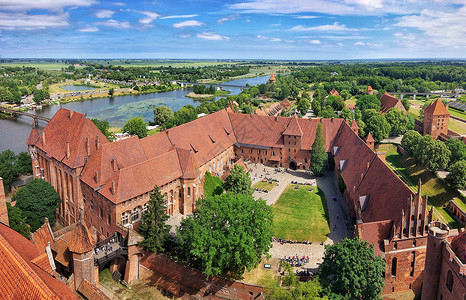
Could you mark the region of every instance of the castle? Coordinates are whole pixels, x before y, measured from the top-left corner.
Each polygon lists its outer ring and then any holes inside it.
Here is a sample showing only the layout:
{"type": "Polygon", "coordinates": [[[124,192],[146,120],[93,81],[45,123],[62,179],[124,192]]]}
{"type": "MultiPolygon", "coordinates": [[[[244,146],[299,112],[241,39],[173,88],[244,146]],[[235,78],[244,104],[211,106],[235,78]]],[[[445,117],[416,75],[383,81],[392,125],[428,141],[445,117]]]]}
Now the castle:
{"type": "Polygon", "coordinates": [[[96,242],[113,236],[115,232],[125,236],[124,228],[137,227],[155,184],[159,186],[164,196],[167,214],[191,214],[196,206],[196,200],[203,195],[203,176],[208,171],[219,176],[239,159],[274,166],[295,169],[308,169],[310,165],[310,155],[318,123],[322,124],[326,150],[335,163],[336,175],[341,177],[346,186],[344,194],[351,215],[356,224],[354,235],[375,245],[375,255],[382,255],[386,262],[384,295],[412,289],[420,291],[426,251],[427,225],[432,219],[432,212],[427,212],[427,199],[421,196],[420,187],[415,194],[385,165],[383,154],[374,153],[374,141],[368,138],[365,142],[357,136],[358,127],[355,121],[350,124],[341,119],[302,119],[295,117],[278,117],[238,114],[228,110],[222,110],[185,124],[142,139],[135,137],[110,143],[84,115],[61,108],[39,135],[38,129],[33,129],[27,142],[33,161],[34,176],[43,178],[51,183],[59,193],[63,201],[59,210],[59,221],[68,226],[79,220],[77,213],[83,211],[83,221],[95,234],[96,242]]]}

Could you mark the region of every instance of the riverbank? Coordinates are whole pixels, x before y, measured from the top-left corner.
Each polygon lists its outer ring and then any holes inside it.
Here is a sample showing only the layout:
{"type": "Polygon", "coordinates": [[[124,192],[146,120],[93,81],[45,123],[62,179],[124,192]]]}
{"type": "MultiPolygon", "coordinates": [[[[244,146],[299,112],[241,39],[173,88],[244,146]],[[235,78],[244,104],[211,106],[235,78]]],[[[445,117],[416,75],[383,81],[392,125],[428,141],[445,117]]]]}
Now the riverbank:
{"type": "Polygon", "coordinates": [[[222,90],[218,91],[217,91],[213,94],[197,94],[193,92],[188,93],[185,97],[192,98],[190,99],[201,101],[211,101],[215,99],[215,97],[223,95],[230,94],[230,91],[222,90]]]}

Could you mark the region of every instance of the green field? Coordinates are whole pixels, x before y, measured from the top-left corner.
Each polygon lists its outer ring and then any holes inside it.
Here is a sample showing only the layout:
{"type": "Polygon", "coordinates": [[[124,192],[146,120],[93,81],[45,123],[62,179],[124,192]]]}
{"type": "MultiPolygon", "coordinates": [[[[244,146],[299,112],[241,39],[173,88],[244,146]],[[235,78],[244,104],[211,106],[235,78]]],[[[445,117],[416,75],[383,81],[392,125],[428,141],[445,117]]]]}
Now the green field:
{"type": "Polygon", "coordinates": [[[417,183],[420,178],[422,183],[421,191],[422,195],[427,195],[429,205],[434,205],[434,218],[437,218],[446,223],[453,228],[458,228],[462,226],[446,211],[445,207],[449,201],[460,196],[457,191],[451,188],[440,179],[433,173],[427,170],[421,165],[417,165],[413,158],[405,157],[397,152],[396,146],[391,144],[382,144],[377,146],[377,151],[385,152],[387,164],[406,184],[409,187],[415,192],[417,191],[417,183]]]}
{"type": "Polygon", "coordinates": [[[291,239],[301,241],[308,240],[312,242],[324,242],[330,232],[328,218],[328,213],[326,200],[323,191],[316,187],[289,184],[286,188],[277,201],[273,206],[274,212],[274,236],[278,238],[291,239]],[[295,185],[300,188],[295,190],[295,185]],[[312,190],[310,193],[308,190],[312,190]]]}
{"type": "Polygon", "coordinates": [[[268,190],[266,191],[271,191],[275,185],[274,183],[270,183],[266,181],[261,181],[253,185],[253,188],[264,189],[268,190]]]}
{"type": "MultiPolygon", "coordinates": [[[[1,63],[0,66],[5,67],[30,67],[37,68],[43,70],[57,71],[61,71],[62,69],[67,67],[71,65],[59,62],[54,63],[52,62],[38,62],[18,61],[14,61],[16,62],[1,63]]],[[[76,67],[79,68],[83,68],[81,67],[76,67]]]]}
{"type": "Polygon", "coordinates": [[[452,115],[466,120],[466,112],[449,107],[448,109],[450,114],[452,115]]]}

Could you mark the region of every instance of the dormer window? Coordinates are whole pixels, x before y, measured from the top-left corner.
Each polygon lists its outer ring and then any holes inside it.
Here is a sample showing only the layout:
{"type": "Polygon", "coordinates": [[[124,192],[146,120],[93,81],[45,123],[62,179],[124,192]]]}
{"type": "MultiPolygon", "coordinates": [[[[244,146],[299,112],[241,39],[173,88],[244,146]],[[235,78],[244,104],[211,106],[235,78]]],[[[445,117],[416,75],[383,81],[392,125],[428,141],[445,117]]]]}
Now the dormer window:
{"type": "Polygon", "coordinates": [[[340,160],[338,164],[338,169],[341,171],[343,171],[345,168],[347,164],[348,160],[340,160]]]}
{"type": "Polygon", "coordinates": [[[364,211],[367,207],[369,200],[369,196],[371,195],[363,195],[365,196],[360,196],[358,200],[361,210],[362,211],[364,211]]]}

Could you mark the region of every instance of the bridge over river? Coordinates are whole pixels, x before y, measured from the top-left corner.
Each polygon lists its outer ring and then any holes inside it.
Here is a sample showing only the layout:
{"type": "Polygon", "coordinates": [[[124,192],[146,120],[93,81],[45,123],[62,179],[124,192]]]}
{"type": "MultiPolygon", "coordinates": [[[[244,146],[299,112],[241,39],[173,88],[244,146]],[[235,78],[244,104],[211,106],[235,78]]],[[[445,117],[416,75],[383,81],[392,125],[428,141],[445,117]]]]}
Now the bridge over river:
{"type": "Polygon", "coordinates": [[[185,85],[202,85],[220,87],[230,87],[244,89],[248,88],[248,86],[238,85],[231,84],[225,83],[202,83],[190,82],[186,82],[176,81],[176,83],[182,86],[185,85]]]}
{"type": "Polygon", "coordinates": [[[35,115],[30,113],[14,110],[9,109],[0,106],[0,112],[6,114],[11,116],[9,117],[16,117],[20,115],[32,118],[33,122],[33,126],[36,127],[38,126],[38,121],[40,120],[46,122],[50,122],[51,119],[43,116],[35,115]]]}

